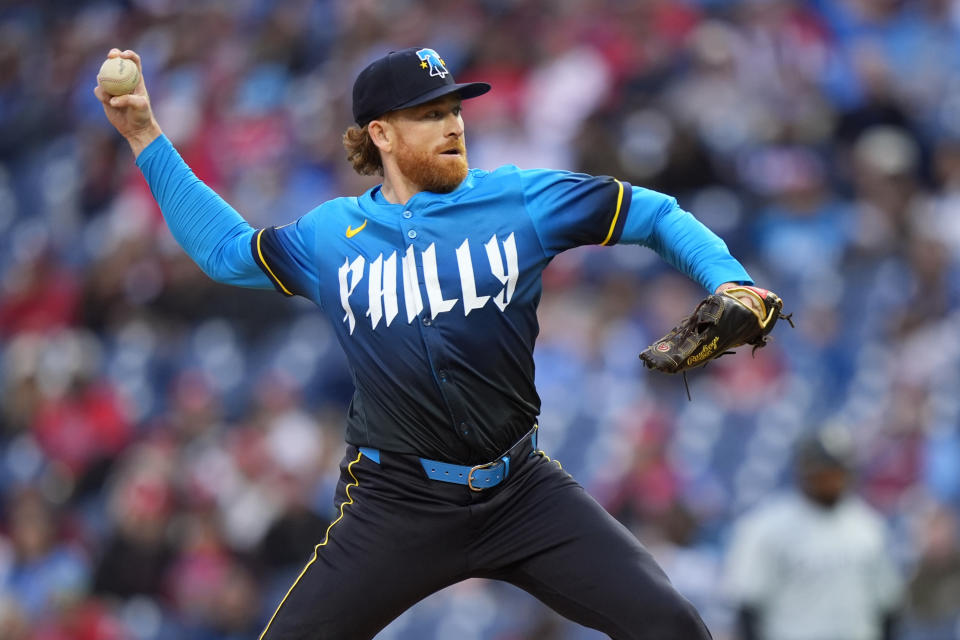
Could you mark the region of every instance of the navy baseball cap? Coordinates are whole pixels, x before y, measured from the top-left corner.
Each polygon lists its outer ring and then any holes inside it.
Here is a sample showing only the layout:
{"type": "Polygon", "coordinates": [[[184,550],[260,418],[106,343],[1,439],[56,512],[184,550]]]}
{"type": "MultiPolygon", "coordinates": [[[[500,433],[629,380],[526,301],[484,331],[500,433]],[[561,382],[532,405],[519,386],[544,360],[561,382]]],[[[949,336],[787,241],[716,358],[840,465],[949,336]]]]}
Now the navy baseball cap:
{"type": "Polygon", "coordinates": [[[358,76],[353,86],[353,117],[360,127],[388,112],[422,104],[451,93],[458,93],[463,100],[484,94],[491,89],[489,83],[477,82],[456,84],[445,63],[434,49],[413,47],[399,51],[392,51],[368,65],[358,76]]]}

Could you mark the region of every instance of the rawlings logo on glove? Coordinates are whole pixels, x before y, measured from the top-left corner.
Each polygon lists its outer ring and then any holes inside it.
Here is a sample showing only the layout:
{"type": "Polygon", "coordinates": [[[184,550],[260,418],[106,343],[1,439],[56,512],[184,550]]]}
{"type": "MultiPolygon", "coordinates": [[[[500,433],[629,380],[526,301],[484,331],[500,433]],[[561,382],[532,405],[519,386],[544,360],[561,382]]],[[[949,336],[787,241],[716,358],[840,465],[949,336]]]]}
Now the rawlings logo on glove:
{"type": "Polygon", "coordinates": [[[712,341],[704,346],[700,353],[689,357],[686,361],[686,365],[693,366],[709,357],[717,351],[717,344],[719,340],[719,336],[715,336],[712,341]]]}
{"type": "Polygon", "coordinates": [[[744,344],[752,344],[755,350],[766,345],[768,335],[781,317],[793,326],[791,314],[782,314],[782,300],[775,294],[762,288],[751,286],[735,286],[709,296],[700,302],[693,313],[667,334],[641,353],[640,357],[646,367],[667,373],[678,373],[699,366],[728,353],[733,349],[744,344]]]}

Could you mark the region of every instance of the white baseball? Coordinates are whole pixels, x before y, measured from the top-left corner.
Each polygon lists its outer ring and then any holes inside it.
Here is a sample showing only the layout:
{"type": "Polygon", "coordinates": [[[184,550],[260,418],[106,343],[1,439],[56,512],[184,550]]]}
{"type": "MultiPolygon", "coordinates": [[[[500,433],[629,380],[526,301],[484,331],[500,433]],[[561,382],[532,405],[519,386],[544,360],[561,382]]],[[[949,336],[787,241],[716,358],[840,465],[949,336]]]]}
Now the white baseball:
{"type": "Polygon", "coordinates": [[[105,92],[111,95],[117,96],[131,93],[139,83],[140,75],[136,64],[131,60],[115,56],[104,61],[97,76],[98,83],[105,92]]]}

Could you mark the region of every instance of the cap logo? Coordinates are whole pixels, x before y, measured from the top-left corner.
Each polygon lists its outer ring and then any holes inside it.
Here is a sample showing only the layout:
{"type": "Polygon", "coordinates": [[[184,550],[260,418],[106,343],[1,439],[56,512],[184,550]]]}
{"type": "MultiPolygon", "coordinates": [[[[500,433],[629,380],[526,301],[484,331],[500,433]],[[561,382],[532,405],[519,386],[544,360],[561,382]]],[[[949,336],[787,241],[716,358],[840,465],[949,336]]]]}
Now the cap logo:
{"type": "Polygon", "coordinates": [[[449,73],[445,66],[445,62],[442,60],[437,52],[429,48],[424,48],[417,51],[416,54],[421,61],[420,67],[424,69],[429,69],[429,75],[442,78],[446,77],[449,73]]]}

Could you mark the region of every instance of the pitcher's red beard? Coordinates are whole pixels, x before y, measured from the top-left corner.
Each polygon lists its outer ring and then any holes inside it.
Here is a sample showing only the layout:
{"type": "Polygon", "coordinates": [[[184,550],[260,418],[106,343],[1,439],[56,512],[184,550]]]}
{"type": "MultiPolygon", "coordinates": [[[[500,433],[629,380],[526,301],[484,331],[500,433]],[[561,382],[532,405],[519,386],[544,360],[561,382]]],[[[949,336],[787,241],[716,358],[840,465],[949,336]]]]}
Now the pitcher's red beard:
{"type": "Polygon", "coordinates": [[[405,177],[423,190],[440,193],[448,193],[457,188],[467,175],[468,167],[464,142],[460,140],[441,149],[456,148],[460,153],[456,155],[440,153],[436,150],[431,152],[415,151],[408,146],[405,141],[401,141],[396,157],[398,167],[405,177]]]}

